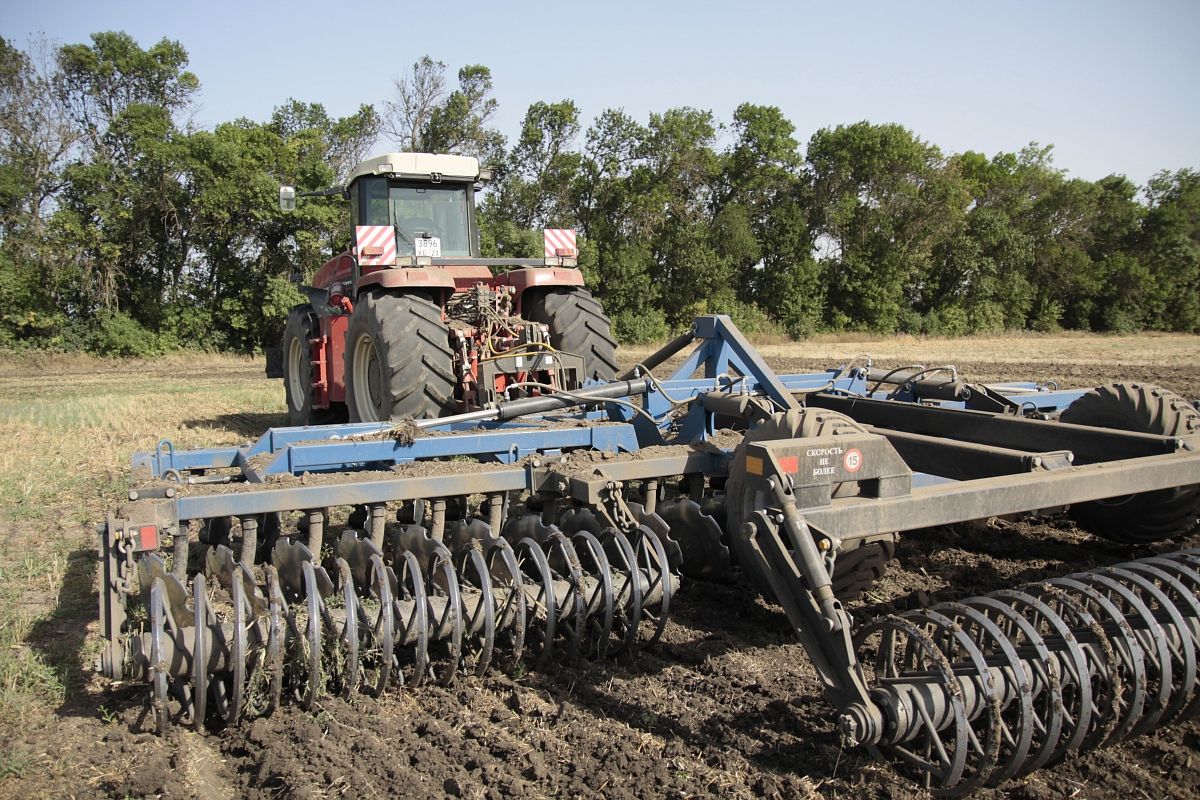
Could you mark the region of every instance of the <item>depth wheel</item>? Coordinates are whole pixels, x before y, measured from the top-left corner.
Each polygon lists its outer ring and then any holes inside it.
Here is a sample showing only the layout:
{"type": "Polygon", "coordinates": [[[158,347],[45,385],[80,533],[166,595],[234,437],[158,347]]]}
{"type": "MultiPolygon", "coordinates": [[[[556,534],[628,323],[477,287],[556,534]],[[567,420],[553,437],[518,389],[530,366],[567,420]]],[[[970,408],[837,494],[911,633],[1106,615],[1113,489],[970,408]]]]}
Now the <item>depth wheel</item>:
{"type": "Polygon", "coordinates": [[[530,320],[546,324],[549,328],[551,344],[556,349],[583,357],[585,372],[583,379],[610,380],[617,374],[616,343],[611,331],[611,321],[605,314],[601,305],[587,290],[580,288],[552,290],[544,294],[531,295],[525,307],[524,316],[530,320]]]}
{"type": "Polygon", "coordinates": [[[351,316],[346,333],[345,370],[347,403],[351,422],[366,422],[437,417],[455,410],[453,356],[449,343],[449,331],[437,306],[423,297],[374,292],[360,297],[351,316]]]}
{"type": "MultiPolygon", "coordinates": [[[[755,563],[747,550],[748,545],[741,533],[742,524],[749,520],[758,508],[756,493],[749,490],[745,477],[746,446],[751,443],[772,440],[827,436],[839,431],[861,432],[861,428],[854,420],[840,413],[818,409],[799,409],[773,415],[749,431],[735,451],[726,486],[726,528],[732,548],[743,567],[755,563]]],[[[846,541],[838,551],[831,581],[836,596],[844,601],[857,599],[880,579],[895,554],[897,535],[890,533],[846,541]]],[[[857,484],[847,482],[834,486],[833,497],[855,496],[858,492],[857,484]]],[[[766,577],[753,573],[748,576],[762,592],[771,597],[766,577]]]]}
{"type": "Polygon", "coordinates": [[[309,342],[316,334],[318,323],[316,315],[310,304],[303,304],[294,307],[289,313],[281,342],[283,365],[283,376],[289,425],[296,426],[328,424],[345,421],[345,406],[341,403],[331,403],[329,408],[313,408],[311,349],[309,342]]]}
{"type": "MultiPolygon", "coordinates": [[[[1121,543],[1138,544],[1159,541],[1186,534],[1196,523],[1200,513],[1200,485],[1190,485],[1084,503],[1072,507],[1071,514],[1081,527],[1101,537],[1121,543]]],[[[1060,416],[1060,422],[1176,437],[1200,435],[1200,414],[1181,396],[1156,386],[1137,384],[1111,384],[1096,388],[1074,401],[1060,416]]]]}

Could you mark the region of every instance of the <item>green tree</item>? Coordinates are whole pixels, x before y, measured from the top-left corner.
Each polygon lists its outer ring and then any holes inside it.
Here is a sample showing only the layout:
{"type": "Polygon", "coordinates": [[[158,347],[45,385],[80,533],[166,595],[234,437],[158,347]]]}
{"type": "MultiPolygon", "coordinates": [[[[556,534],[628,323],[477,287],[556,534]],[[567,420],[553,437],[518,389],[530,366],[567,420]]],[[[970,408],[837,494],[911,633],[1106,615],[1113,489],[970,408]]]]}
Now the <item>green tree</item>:
{"type": "Polygon", "coordinates": [[[520,136],[498,171],[495,192],[488,200],[496,205],[495,213],[518,226],[529,229],[544,227],[573,227],[577,225],[573,195],[581,171],[582,155],[572,148],[580,130],[579,111],[572,100],[564,100],[556,103],[536,102],[529,107],[524,118],[520,136]]]}
{"type": "Polygon", "coordinates": [[[380,133],[382,121],[372,105],[362,104],[355,114],[337,119],[330,117],[323,104],[303,102],[290,97],[285,103],[274,110],[269,125],[282,138],[296,140],[298,146],[308,146],[314,149],[307,154],[333,170],[333,181],[344,181],[355,166],[368,156],[380,133]]]}
{"type": "Polygon", "coordinates": [[[0,257],[0,277],[3,309],[0,313],[0,342],[14,342],[20,339],[50,340],[59,335],[67,319],[59,309],[57,291],[63,279],[61,263],[49,239],[45,222],[62,187],[65,165],[80,136],[55,88],[58,76],[52,49],[44,39],[34,40],[26,53],[0,37],[0,257]]]}
{"type": "Polygon", "coordinates": [[[1124,176],[1110,175],[1096,183],[1099,191],[1088,254],[1095,266],[1097,279],[1088,302],[1091,308],[1087,326],[1094,330],[1128,332],[1141,329],[1146,323],[1145,308],[1152,300],[1155,284],[1151,273],[1142,262],[1137,251],[1138,243],[1147,212],[1146,207],[1137,200],[1139,188],[1124,176]]]}
{"type": "Polygon", "coordinates": [[[601,113],[588,130],[575,195],[576,214],[584,237],[581,248],[580,265],[589,284],[602,300],[614,323],[614,328],[621,341],[646,341],[666,334],[666,321],[659,304],[661,285],[654,279],[655,259],[650,241],[652,226],[640,204],[634,185],[634,173],[643,170],[642,150],[649,131],[622,111],[610,109],[601,113]]]}
{"type": "Polygon", "coordinates": [[[493,83],[490,70],[483,65],[466,65],[458,71],[459,88],[446,96],[442,103],[430,111],[421,136],[424,148],[434,153],[450,153],[475,156],[486,164],[502,159],[505,144],[503,136],[489,124],[497,108],[497,102],[492,96],[493,83]]]}
{"type": "Polygon", "coordinates": [[[1173,172],[1162,171],[1151,179],[1146,189],[1148,207],[1138,251],[1154,285],[1147,310],[1147,322],[1152,327],[1165,330],[1200,331],[1200,173],[1191,168],[1173,172]]]}
{"type": "Polygon", "coordinates": [[[732,128],[737,138],[723,160],[715,230],[720,239],[718,250],[734,264],[739,301],[764,310],[794,336],[804,336],[820,327],[825,307],[825,272],[814,256],[814,237],[808,223],[808,209],[811,199],[810,185],[802,171],[803,161],[793,126],[777,107],[746,104],[735,109],[732,128]]]}
{"type": "Polygon", "coordinates": [[[155,328],[161,321],[162,302],[186,266],[190,222],[179,166],[182,134],[174,118],[188,107],[199,85],[195,76],[186,70],[187,54],[181,44],[164,39],[145,51],[127,33],[94,33],[91,45],[66,45],[59,50],[60,88],[65,105],[83,133],[84,157],[69,167],[54,232],[76,273],[77,289],[71,303],[74,313],[87,315],[98,308],[129,311],[141,323],[155,328]]]}
{"type": "Polygon", "coordinates": [[[20,51],[0,36],[0,230],[11,233],[16,227],[33,226],[35,230],[44,217],[46,203],[62,186],[62,169],[69,154],[80,136],[55,88],[59,77],[46,40],[34,40],[31,54],[20,51]]]}
{"type": "Polygon", "coordinates": [[[208,321],[220,320],[213,346],[249,351],[274,344],[289,308],[302,299],[292,285],[292,277],[307,282],[322,263],[348,246],[350,233],[347,205],[339,199],[314,199],[301,203],[294,212],[280,212],[275,199],[281,182],[309,190],[327,187],[343,177],[361,156],[346,157],[361,142],[373,137],[377,119],[370,105],[345,118],[331,118],[321,105],[288,100],[265,125],[243,120],[218,126],[213,132],[198,132],[189,137],[187,184],[192,190],[191,202],[198,232],[192,241],[195,269],[189,274],[188,303],[177,307],[172,326],[179,341],[209,343],[214,335],[208,321]]]}
{"type": "Polygon", "coordinates": [[[827,259],[829,321],[834,327],[884,331],[920,327],[912,309],[923,305],[935,247],[960,228],[970,199],[965,186],[947,166],[940,151],[897,124],[878,125],[862,122],[816,132],[808,145],[807,160],[813,186],[812,225],[827,259]]]}
{"type": "Polygon", "coordinates": [[[916,310],[925,317],[925,331],[939,333],[979,332],[1025,327],[1033,301],[1034,290],[1030,280],[1035,245],[1034,238],[1019,224],[1026,214],[1030,197],[1019,188],[1013,176],[1018,160],[1013,154],[1001,154],[991,159],[979,153],[969,151],[950,158],[946,168],[958,177],[971,199],[964,224],[935,245],[932,260],[916,310]]]}
{"type": "Polygon", "coordinates": [[[164,39],[147,49],[141,48],[133,38],[124,32],[104,32],[91,35],[91,45],[79,44],[61,47],[58,56],[61,79],[60,90],[67,106],[93,149],[101,153],[121,155],[112,149],[117,143],[108,138],[109,127],[126,111],[137,106],[154,106],[169,116],[187,108],[199,88],[199,78],[185,69],[189,56],[180,42],[164,39]]]}
{"type": "Polygon", "coordinates": [[[632,174],[633,205],[646,221],[655,262],[654,279],[662,288],[660,303],[669,325],[676,328],[687,324],[695,315],[726,307],[736,298],[734,265],[714,248],[712,231],[713,191],[721,166],[715,147],[717,128],[712,112],[684,107],[651,115],[641,150],[643,165],[632,174]]]}

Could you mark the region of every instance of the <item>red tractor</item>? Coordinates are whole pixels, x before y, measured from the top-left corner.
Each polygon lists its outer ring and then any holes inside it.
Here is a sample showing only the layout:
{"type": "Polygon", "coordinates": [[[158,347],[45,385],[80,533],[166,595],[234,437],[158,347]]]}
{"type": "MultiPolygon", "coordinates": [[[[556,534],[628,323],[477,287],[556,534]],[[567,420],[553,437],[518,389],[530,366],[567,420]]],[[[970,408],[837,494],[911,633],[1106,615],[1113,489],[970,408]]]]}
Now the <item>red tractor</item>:
{"type": "MultiPolygon", "coordinates": [[[[610,323],[600,304],[584,287],[571,232],[547,232],[545,259],[482,259],[473,196],[484,178],[475,157],[392,152],[360,163],[344,186],[307,195],[344,195],[350,203],[354,235],[351,248],[322,265],[305,291],[310,301],[291,310],[282,336],[282,371],[291,425],[434,417],[489,405],[497,400],[577,388],[586,381],[611,379],[617,367],[610,323]]],[[[294,208],[296,192],[285,186],[280,191],[281,207],[294,208]]]]}

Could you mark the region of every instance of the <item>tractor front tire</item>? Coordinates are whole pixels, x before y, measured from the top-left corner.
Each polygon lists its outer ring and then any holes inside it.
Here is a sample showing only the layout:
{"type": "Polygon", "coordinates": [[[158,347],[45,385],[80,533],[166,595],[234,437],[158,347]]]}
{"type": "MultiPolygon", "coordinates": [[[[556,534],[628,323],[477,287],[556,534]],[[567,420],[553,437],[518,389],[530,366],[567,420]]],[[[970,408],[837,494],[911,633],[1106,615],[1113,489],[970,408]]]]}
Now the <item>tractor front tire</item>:
{"type": "MultiPolygon", "coordinates": [[[[749,431],[735,451],[726,485],[726,530],[736,557],[751,580],[765,596],[770,597],[770,585],[764,576],[757,573],[753,551],[741,529],[757,510],[774,505],[774,500],[760,497],[758,492],[752,491],[746,478],[746,452],[748,444],[763,441],[833,435],[840,431],[855,433],[863,430],[854,420],[840,413],[819,409],[807,408],[774,414],[749,431]]],[[[898,537],[895,532],[844,541],[838,551],[831,580],[835,596],[844,601],[855,600],[877,583],[894,557],[898,537]]],[[[834,486],[833,497],[857,496],[859,487],[854,483],[844,483],[834,486]]]]}
{"type": "Polygon", "coordinates": [[[611,321],[605,314],[601,305],[587,290],[580,288],[560,289],[536,294],[528,300],[524,310],[525,318],[548,325],[552,345],[555,349],[582,357],[584,362],[584,380],[590,379],[602,381],[609,381],[617,374],[616,343],[611,331],[611,321]]]}
{"type": "Polygon", "coordinates": [[[360,297],[351,315],[346,334],[345,361],[346,398],[351,422],[365,422],[439,417],[455,410],[455,380],[448,326],[443,322],[440,308],[423,296],[375,291],[360,297]]]}
{"type": "MultiPolygon", "coordinates": [[[[1200,485],[1191,485],[1129,495],[1079,504],[1072,507],[1070,514],[1082,528],[1103,538],[1126,544],[1145,544],[1184,535],[1195,526],[1200,515],[1200,485]]],[[[1182,438],[1200,434],[1200,413],[1183,397],[1157,386],[1136,384],[1110,384],[1093,389],[1076,400],[1060,415],[1060,422],[1182,438]]]]}
{"type": "Polygon", "coordinates": [[[289,312],[281,342],[283,366],[283,377],[289,425],[294,426],[329,424],[344,419],[344,405],[332,402],[329,408],[313,408],[311,349],[310,340],[315,336],[318,323],[316,315],[310,305],[298,305],[289,312]]]}

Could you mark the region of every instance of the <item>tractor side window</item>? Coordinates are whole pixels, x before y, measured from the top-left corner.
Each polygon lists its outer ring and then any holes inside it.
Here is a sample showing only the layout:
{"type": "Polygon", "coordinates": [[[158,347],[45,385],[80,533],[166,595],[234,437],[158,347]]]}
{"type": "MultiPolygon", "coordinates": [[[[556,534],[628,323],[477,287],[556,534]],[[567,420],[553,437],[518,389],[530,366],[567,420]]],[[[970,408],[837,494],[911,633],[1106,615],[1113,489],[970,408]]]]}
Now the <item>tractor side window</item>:
{"type": "Polygon", "coordinates": [[[350,225],[362,225],[362,214],[360,208],[358,187],[355,187],[353,191],[347,192],[350,197],[350,225]]]}
{"type": "Polygon", "coordinates": [[[360,180],[362,212],[357,223],[361,225],[390,225],[388,189],[386,178],[366,178],[360,180]]]}

